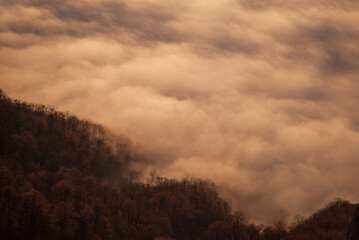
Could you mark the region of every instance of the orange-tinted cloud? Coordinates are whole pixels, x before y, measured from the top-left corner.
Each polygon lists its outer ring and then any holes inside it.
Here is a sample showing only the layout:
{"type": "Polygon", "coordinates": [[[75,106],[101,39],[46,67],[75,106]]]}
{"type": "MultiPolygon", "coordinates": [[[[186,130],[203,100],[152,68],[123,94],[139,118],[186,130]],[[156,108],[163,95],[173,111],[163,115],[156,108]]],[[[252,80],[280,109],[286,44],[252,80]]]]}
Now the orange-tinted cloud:
{"type": "Polygon", "coordinates": [[[270,222],[276,218],[298,214],[307,214],[337,196],[359,202],[359,188],[356,182],[358,169],[359,115],[356,110],[358,102],[359,48],[357,43],[359,34],[359,4],[354,1],[274,1],[225,0],[187,1],[144,0],[128,1],[99,0],[57,1],[33,0],[2,0],[0,14],[0,86],[11,96],[32,102],[56,105],[60,109],[101,123],[117,132],[128,136],[139,145],[149,157],[142,165],[145,173],[155,169],[168,177],[180,177],[186,174],[212,179],[223,187],[222,194],[234,207],[245,210],[253,221],[270,222]]]}

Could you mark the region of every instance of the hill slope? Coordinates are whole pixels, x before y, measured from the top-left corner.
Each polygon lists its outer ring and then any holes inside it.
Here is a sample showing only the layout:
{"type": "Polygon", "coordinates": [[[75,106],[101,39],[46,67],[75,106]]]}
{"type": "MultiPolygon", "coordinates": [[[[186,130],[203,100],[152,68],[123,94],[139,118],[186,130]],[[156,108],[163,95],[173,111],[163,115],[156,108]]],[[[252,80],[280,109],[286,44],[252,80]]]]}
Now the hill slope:
{"type": "Polygon", "coordinates": [[[342,200],[336,200],[306,219],[298,218],[288,232],[283,223],[278,222],[271,226],[249,224],[241,212],[232,212],[229,205],[218,196],[217,188],[212,182],[199,179],[191,179],[173,180],[159,177],[154,174],[148,183],[134,182],[129,164],[133,161],[135,155],[128,140],[111,136],[100,126],[57,111],[50,107],[30,104],[10,99],[0,89],[0,236],[4,239],[202,239],[228,240],[249,239],[253,240],[282,239],[344,239],[349,220],[354,210],[354,205],[342,200]]]}
{"type": "Polygon", "coordinates": [[[35,105],[10,99],[1,91],[0,96],[0,220],[0,235],[8,239],[153,239],[157,237],[175,237],[181,239],[198,238],[203,235],[209,225],[217,220],[223,220],[229,217],[229,208],[227,203],[219,198],[214,185],[210,182],[197,179],[185,179],[177,181],[155,177],[151,184],[146,184],[131,182],[128,165],[133,159],[133,153],[127,141],[120,138],[108,140],[108,136],[101,126],[80,120],[73,116],[56,111],[52,108],[41,105],[35,105]]]}

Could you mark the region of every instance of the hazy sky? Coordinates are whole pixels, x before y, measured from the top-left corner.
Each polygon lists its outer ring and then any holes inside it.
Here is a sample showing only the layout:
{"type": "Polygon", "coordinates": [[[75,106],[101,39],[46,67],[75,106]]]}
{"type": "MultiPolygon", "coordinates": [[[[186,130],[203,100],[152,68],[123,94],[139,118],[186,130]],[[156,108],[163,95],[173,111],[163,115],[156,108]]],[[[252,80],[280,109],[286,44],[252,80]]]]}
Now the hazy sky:
{"type": "Polygon", "coordinates": [[[268,222],[299,213],[306,215],[336,197],[359,202],[359,110],[359,2],[354,0],[287,0],[133,0],[129,1],[111,0],[0,0],[0,87],[12,97],[36,103],[50,104],[84,118],[98,122],[133,140],[150,156],[146,171],[153,169],[168,177],[181,177],[187,173],[197,177],[208,178],[223,186],[222,195],[237,209],[243,209],[253,221],[268,222]]]}

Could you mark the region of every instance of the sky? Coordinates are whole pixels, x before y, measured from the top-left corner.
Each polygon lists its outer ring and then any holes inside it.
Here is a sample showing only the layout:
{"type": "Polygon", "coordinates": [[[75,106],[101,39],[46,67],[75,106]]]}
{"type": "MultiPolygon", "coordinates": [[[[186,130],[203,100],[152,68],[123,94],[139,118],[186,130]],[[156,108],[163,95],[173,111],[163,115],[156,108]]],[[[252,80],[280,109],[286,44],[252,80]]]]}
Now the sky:
{"type": "Polygon", "coordinates": [[[188,175],[212,180],[219,185],[221,194],[232,206],[234,210],[243,210],[252,222],[267,223],[282,219],[289,221],[296,214],[307,215],[337,197],[359,203],[359,186],[357,182],[359,167],[359,80],[359,2],[352,0],[293,0],[289,1],[269,0],[131,0],[0,0],[0,87],[11,97],[35,103],[50,104],[59,109],[102,124],[117,134],[128,136],[147,158],[140,164],[145,174],[155,169],[162,176],[178,178],[188,175]]]}

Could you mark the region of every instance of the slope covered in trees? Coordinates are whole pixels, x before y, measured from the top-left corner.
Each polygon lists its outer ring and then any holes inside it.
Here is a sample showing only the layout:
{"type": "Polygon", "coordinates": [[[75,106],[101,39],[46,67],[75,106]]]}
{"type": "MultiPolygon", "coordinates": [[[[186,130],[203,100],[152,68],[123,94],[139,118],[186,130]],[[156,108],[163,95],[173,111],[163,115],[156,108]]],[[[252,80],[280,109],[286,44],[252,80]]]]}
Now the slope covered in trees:
{"type": "Polygon", "coordinates": [[[181,180],[173,180],[159,177],[154,174],[148,183],[135,182],[129,165],[137,157],[126,139],[111,136],[100,126],[57,111],[50,107],[31,104],[10,99],[0,89],[0,239],[161,239],[191,239],[236,240],[243,239],[254,240],[277,239],[344,239],[349,220],[354,210],[354,205],[342,200],[336,200],[306,219],[298,217],[288,230],[282,222],[278,222],[271,226],[249,224],[242,212],[232,212],[228,203],[219,197],[215,184],[209,181],[185,178],[181,180]]]}
{"type": "Polygon", "coordinates": [[[318,210],[307,219],[297,216],[295,221],[290,228],[291,230],[289,234],[284,239],[288,240],[293,239],[293,240],[300,239],[314,240],[318,239],[329,240],[346,239],[347,229],[351,220],[356,207],[357,206],[346,201],[339,199],[337,199],[326,205],[324,208],[318,210]]]}

